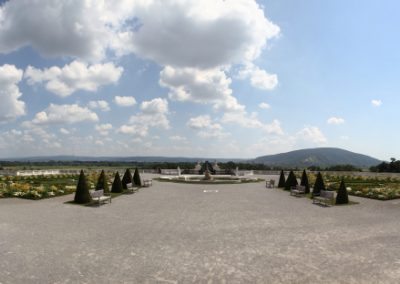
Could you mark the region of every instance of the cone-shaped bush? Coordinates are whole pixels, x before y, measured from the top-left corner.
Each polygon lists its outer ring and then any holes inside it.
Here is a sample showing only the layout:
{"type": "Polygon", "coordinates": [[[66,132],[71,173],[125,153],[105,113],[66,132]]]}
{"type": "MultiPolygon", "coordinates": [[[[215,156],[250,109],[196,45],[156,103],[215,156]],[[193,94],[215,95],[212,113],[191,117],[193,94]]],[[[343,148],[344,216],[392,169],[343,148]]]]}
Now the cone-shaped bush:
{"type": "Polygon", "coordinates": [[[104,191],[104,193],[109,193],[109,188],[106,176],[104,171],[103,169],[98,179],[95,190],[99,190],[103,189],[104,191]]]}
{"type": "Polygon", "coordinates": [[[127,184],[132,183],[132,175],[129,169],[126,169],[126,170],[122,179],[122,185],[123,189],[127,190],[127,184]]]}
{"type": "Polygon", "coordinates": [[[326,190],[324,183],[323,178],[320,172],[318,172],[317,176],[313,189],[313,196],[319,196],[321,191],[322,190],[326,190]]]}
{"type": "Polygon", "coordinates": [[[122,184],[120,177],[118,172],[116,172],[114,180],[112,185],[112,189],[111,192],[114,193],[121,193],[123,191],[122,184]]]}
{"type": "Polygon", "coordinates": [[[141,181],[141,180],[138,168],[136,168],[134,173],[133,180],[133,181],[136,186],[142,186],[141,181]]]}
{"type": "Polygon", "coordinates": [[[301,185],[305,187],[305,194],[310,193],[310,188],[307,174],[305,170],[303,170],[301,181],[300,185],[301,185]]]}
{"type": "Polygon", "coordinates": [[[92,200],[91,196],[89,192],[89,188],[84,174],[83,170],[81,170],[78,182],[77,187],[75,194],[74,201],[76,203],[83,204],[91,202],[92,200]]]}
{"type": "Polygon", "coordinates": [[[281,169],[280,176],[278,184],[278,188],[284,188],[285,186],[285,177],[283,169],[282,171],[281,169]]]}
{"type": "Polygon", "coordinates": [[[295,175],[293,171],[290,171],[290,172],[286,181],[285,186],[285,190],[290,190],[291,187],[294,186],[298,185],[298,183],[295,175]]]}
{"type": "Polygon", "coordinates": [[[349,203],[347,190],[343,178],[342,180],[336,197],[336,204],[345,204],[349,203]]]}

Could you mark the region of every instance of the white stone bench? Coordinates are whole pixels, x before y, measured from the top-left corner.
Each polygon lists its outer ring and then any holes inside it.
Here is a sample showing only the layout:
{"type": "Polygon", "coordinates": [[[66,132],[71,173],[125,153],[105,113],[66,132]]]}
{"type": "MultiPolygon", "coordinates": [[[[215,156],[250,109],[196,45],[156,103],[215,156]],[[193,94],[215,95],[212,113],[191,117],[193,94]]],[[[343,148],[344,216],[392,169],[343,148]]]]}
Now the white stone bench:
{"type": "Polygon", "coordinates": [[[314,196],[313,199],[313,204],[323,204],[327,206],[333,205],[334,203],[334,191],[329,191],[321,190],[320,195],[321,196],[314,196]]]}
{"type": "Polygon", "coordinates": [[[143,180],[142,185],[144,187],[148,187],[152,186],[152,179],[146,179],[148,180],[143,180]]]}
{"type": "Polygon", "coordinates": [[[90,194],[94,203],[97,203],[100,207],[100,205],[105,203],[107,202],[111,203],[111,195],[104,195],[104,190],[102,189],[100,190],[94,191],[90,191],[90,194]]]}
{"type": "Polygon", "coordinates": [[[266,187],[269,188],[274,188],[275,186],[275,180],[271,179],[272,180],[266,181],[266,187]]]}
{"type": "Polygon", "coordinates": [[[133,183],[127,183],[126,185],[127,187],[126,192],[128,193],[132,193],[136,192],[139,188],[134,186],[133,183]]]}
{"type": "Polygon", "coordinates": [[[291,187],[290,191],[290,195],[298,197],[300,196],[304,196],[305,194],[305,186],[299,185],[294,186],[296,187],[291,187]]]}

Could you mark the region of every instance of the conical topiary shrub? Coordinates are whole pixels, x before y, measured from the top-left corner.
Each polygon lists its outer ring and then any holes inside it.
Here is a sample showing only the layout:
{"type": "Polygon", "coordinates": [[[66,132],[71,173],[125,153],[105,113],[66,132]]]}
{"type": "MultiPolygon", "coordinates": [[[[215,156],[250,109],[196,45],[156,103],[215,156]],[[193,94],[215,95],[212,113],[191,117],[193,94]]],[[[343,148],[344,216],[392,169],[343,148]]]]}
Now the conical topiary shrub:
{"type": "Polygon", "coordinates": [[[78,182],[76,191],[75,193],[74,202],[79,204],[83,204],[91,202],[92,200],[91,196],[89,192],[89,188],[84,174],[83,170],[81,170],[78,182]]]}
{"type": "Polygon", "coordinates": [[[305,187],[305,192],[306,194],[310,193],[310,188],[307,174],[305,170],[303,170],[301,181],[300,185],[301,185],[305,187]]]}
{"type": "Polygon", "coordinates": [[[285,177],[283,169],[282,171],[281,169],[280,176],[278,184],[278,188],[284,188],[285,186],[285,177]]]}
{"type": "Polygon", "coordinates": [[[114,193],[122,193],[123,190],[121,181],[120,176],[118,172],[116,172],[114,180],[112,185],[112,189],[111,192],[114,193]]]}
{"type": "Polygon", "coordinates": [[[132,175],[129,169],[126,169],[126,170],[122,179],[122,185],[123,189],[127,190],[127,184],[132,183],[132,175]]]}
{"type": "Polygon", "coordinates": [[[138,168],[136,168],[134,173],[133,180],[133,181],[136,186],[142,186],[141,180],[138,168]]]}
{"type": "Polygon", "coordinates": [[[285,186],[285,190],[290,190],[291,187],[294,186],[298,185],[297,179],[293,171],[290,171],[290,172],[286,181],[285,186]]]}
{"type": "Polygon", "coordinates": [[[349,202],[347,190],[343,178],[342,180],[336,197],[336,204],[348,204],[349,202]]]}
{"type": "Polygon", "coordinates": [[[323,178],[320,172],[318,172],[317,176],[313,189],[312,195],[315,196],[319,196],[321,191],[322,190],[326,190],[324,183],[323,178]]]}
{"type": "Polygon", "coordinates": [[[106,176],[104,171],[103,169],[98,179],[95,190],[99,190],[103,189],[104,191],[104,193],[109,193],[109,187],[106,176]]]}

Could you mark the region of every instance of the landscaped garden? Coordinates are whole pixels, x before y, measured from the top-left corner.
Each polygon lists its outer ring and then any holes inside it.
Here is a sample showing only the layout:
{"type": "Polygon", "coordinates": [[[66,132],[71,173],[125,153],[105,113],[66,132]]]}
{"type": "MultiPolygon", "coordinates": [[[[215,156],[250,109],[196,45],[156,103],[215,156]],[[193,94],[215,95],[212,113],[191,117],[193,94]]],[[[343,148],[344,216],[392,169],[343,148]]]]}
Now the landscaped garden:
{"type": "Polygon", "coordinates": [[[400,198],[400,180],[395,178],[380,178],[372,176],[368,177],[356,176],[342,176],[331,175],[327,174],[329,175],[325,175],[325,180],[327,184],[328,189],[338,188],[342,177],[345,182],[348,194],[351,195],[375,199],[384,200],[388,200],[393,199],[400,198]]]}
{"type": "MultiPolygon", "coordinates": [[[[400,198],[400,180],[396,178],[384,177],[379,177],[371,173],[370,176],[341,175],[328,173],[324,172],[322,176],[324,182],[327,190],[336,191],[338,190],[341,182],[343,180],[346,186],[348,195],[363,197],[381,200],[387,200],[400,198]]],[[[317,175],[316,173],[307,173],[310,186],[314,186],[317,175]]],[[[299,171],[297,174],[296,172],[296,177],[300,179],[302,175],[299,171]]]]}
{"type": "Polygon", "coordinates": [[[33,176],[12,176],[0,177],[0,198],[15,197],[30,199],[39,199],[69,194],[75,192],[78,175],[66,175],[33,176]]]}
{"type": "MultiPolygon", "coordinates": [[[[35,176],[10,176],[0,177],[0,198],[8,198],[15,197],[29,199],[42,199],[74,193],[76,191],[79,174],[61,174],[59,175],[35,176]]],[[[99,173],[95,171],[90,171],[86,176],[89,187],[94,188],[99,173]]],[[[113,172],[108,172],[106,173],[108,180],[112,180],[113,172]]]]}

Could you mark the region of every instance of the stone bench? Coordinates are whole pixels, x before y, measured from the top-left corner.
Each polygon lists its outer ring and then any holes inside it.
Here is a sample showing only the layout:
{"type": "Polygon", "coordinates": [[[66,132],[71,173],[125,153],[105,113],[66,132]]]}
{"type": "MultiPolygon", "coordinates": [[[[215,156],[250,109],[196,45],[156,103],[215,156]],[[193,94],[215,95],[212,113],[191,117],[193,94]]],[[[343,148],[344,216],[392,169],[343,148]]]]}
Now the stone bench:
{"type": "Polygon", "coordinates": [[[126,186],[127,186],[126,193],[132,193],[136,192],[139,188],[134,186],[134,184],[132,183],[127,183],[126,186]]]}
{"type": "Polygon", "coordinates": [[[144,187],[148,187],[152,186],[152,179],[145,179],[147,180],[143,180],[142,185],[144,187]]]}
{"type": "Polygon", "coordinates": [[[291,187],[290,191],[290,195],[292,196],[301,197],[299,196],[304,196],[305,194],[305,186],[299,185],[295,185],[297,186],[291,187]]]}
{"type": "Polygon", "coordinates": [[[272,180],[266,181],[266,188],[274,188],[275,186],[275,180],[271,179],[272,180]]]}
{"type": "Polygon", "coordinates": [[[93,201],[93,202],[98,204],[98,206],[107,202],[109,202],[111,205],[111,195],[104,195],[104,190],[102,189],[100,190],[91,191],[90,194],[93,201]]]}
{"type": "Polygon", "coordinates": [[[333,205],[334,203],[334,191],[329,191],[321,190],[320,195],[321,196],[314,196],[313,199],[313,204],[323,204],[327,206],[333,205]]]}

